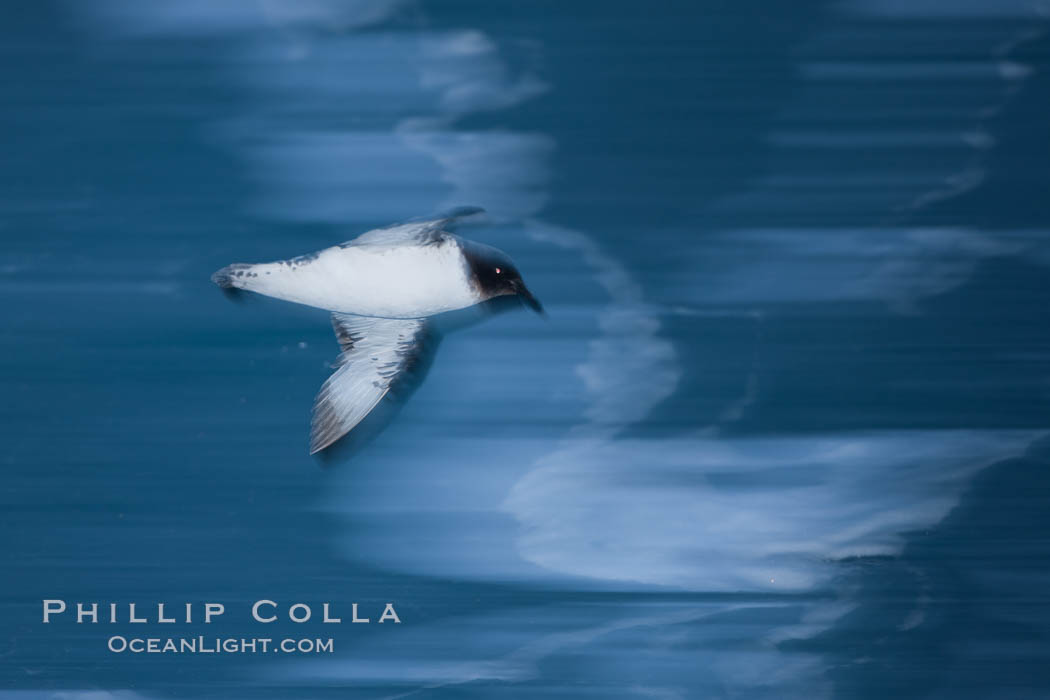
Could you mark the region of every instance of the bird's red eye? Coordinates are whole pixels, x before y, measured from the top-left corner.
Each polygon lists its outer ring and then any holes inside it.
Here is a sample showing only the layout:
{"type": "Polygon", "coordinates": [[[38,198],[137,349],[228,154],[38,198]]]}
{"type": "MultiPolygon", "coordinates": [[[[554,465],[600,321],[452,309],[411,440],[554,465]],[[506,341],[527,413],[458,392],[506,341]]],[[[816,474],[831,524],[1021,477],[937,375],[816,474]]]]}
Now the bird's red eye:
{"type": "Polygon", "coordinates": [[[501,268],[497,267],[495,269],[496,274],[501,274],[502,271],[501,268]]]}

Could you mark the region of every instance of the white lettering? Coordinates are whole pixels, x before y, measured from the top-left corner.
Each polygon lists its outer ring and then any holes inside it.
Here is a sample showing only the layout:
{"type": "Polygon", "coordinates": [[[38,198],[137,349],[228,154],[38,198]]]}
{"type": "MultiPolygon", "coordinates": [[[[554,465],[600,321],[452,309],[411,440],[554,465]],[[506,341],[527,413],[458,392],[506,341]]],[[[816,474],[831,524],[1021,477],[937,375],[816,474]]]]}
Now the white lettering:
{"type": "Polygon", "coordinates": [[[289,610],[289,617],[293,622],[300,623],[306,622],[310,619],[312,612],[308,605],[298,603],[291,606],[289,610]],[[301,617],[297,617],[295,613],[296,609],[301,609],[305,611],[305,615],[301,617]]]}
{"type": "Polygon", "coordinates": [[[330,616],[330,603],[323,603],[323,623],[341,623],[341,619],[330,616]]]}
{"type": "Polygon", "coordinates": [[[98,603],[92,603],[89,609],[86,609],[83,603],[76,603],[77,611],[77,622],[78,624],[82,622],[84,617],[90,617],[92,623],[97,623],[98,603]]]}
{"type": "Polygon", "coordinates": [[[66,609],[66,604],[64,600],[43,600],[43,623],[49,623],[49,618],[52,613],[56,614],[64,612],[66,609]]]}
{"type": "Polygon", "coordinates": [[[219,603],[205,603],[205,624],[211,623],[212,617],[224,614],[225,608],[223,604],[219,603]]]}
{"type": "Polygon", "coordinates": [[[276,620],[278,616],[274,615],[267,618],[260,617],[259,608],[264,605],[268,605],[275,608],[277,604],[273,601],[264,599],[256,602],[252,608],[252,615],[255,620],[262,623],[269,623],[276,620]]]}
{"type": "Polygon", "coordinates": [[[394,608],[392,603],[387,603],[379,621],[380,624],[388,620],[392,620],[396,623],[400,624],[400,620],[394,608]]]}

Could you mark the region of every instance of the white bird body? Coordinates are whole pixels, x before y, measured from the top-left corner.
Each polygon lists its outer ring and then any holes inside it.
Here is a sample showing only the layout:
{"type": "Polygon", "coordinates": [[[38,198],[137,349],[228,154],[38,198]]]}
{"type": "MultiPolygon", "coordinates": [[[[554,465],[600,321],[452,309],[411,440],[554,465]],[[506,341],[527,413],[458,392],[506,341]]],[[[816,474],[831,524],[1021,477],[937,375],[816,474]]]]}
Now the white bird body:
{"type": "Polygon", "coordinates": [[[313,255],[283,261],[234,267],[230,272],[232,286],[279,299],[336,312],[396,319],[421,318],[474,305],[483,300],[472,281],[457,238],[448,234],[442,241],[429,245],[344,245],[327,248],[313,255]]]}
{"type": "Polygon", "coordinates": [[[333,327],[342,350],[336,364],[336,371],[325,383],[315,401],[311,435],[311,453],[323,450],[348,433],[375,408],[400,378],[418,365],[431,334],[427,317],[475,305],[499,296],[513,295],[541,314],[543,308],[528,290],[508,256],[497,249],[460,238],[442,229],[444,225],[457,218],[480,212],[476,209],[465,209],[445,217],[372,230],[344,244],[287,260],[257,264],[234,264],[217,271],[211,279],[222,288],[243,290],[331,311],[333,327]]]}

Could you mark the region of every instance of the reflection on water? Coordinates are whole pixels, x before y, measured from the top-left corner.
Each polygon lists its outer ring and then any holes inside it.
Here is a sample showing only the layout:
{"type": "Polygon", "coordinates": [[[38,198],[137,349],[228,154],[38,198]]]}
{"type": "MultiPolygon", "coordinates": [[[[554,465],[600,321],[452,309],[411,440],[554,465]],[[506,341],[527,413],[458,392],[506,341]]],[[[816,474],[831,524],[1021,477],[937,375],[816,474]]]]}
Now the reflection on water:
{"type": "MultiPolygon", "coordinates": [[[[5,99],[10,134],[0,292],[10,297],[5,364],[10,515],[4,522],[15,573],[3,604],[15,630],[1,667],[10,688],[70,690],[72,697],[203,695],[226,683],[251,684],[250,696],[439,696],[762,697],[981,696],[1007,679],[1036,696],[1049,679],[1008,660],[1045,655],[1045,488],[1046,368],[1045,135],[1047,28],[1039,7],[1021,2],[748,2],[717,8],[610,3],[512,8],[385,1],[47,4],[10,18],[3,49],[31,69],[5,99]],[[446,337],[427,379],[392,422],[323,471],[304,456],[309,401],[337,350],[324,314],[261,300],[233,316],[206,278],[234,250],[278,259],[350,238],[367,228],[464,204],[485,206],[492,220],[467,235],[509,251],[552,316],[506,313],[446,337]],[[404,625],[339,632],[332,658],[130,661],[100,652],[96,630],[65,626],[62,646],[36,626],[34,602],[55,580],[70,599],[397,601],[404,625]]],[[[233,619],[228,634],[258,633],[233,619]]]]}

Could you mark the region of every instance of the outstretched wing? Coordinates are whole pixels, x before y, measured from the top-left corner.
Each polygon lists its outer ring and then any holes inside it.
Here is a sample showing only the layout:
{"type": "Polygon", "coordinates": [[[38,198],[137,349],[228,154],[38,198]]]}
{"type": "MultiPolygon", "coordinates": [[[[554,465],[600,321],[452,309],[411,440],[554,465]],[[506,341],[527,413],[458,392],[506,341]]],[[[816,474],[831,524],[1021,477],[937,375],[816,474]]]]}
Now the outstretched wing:
{"type": "Polygon", "coordinates": [[[449,234],[443,229],[460,219],[483,213],[483,209],[479,207],[460,207],[435,217],[407,222],[367,232],[341,245],[342,247],[355,246],[435,245],[447,240],[449,234]]]}
{"type": "Polygon", "coordinates": [[[332,323],[342,351],[334,365],[336,371],[324,384],[315,400],[312,420],[310,454],[326,448],[348,433],[374,409],[400,375],[411,369],[421,355],[427,331],[425,319],[392,319],[364,317],[341,313],[332,313],[332,323]]]}

